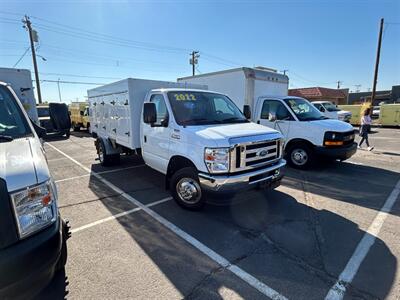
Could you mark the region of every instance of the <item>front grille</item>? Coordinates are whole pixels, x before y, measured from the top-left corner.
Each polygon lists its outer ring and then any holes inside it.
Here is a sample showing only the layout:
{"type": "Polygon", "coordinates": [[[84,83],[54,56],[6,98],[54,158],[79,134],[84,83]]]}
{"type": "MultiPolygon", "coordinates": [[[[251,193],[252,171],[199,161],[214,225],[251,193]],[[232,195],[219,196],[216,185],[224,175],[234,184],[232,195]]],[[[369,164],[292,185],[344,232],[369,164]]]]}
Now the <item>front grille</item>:
{"type": "Polygon", "coordinates": [[[266,141],[261,141],[245,143],[237,144],[233,149],[231,155],[231,172],[237,172],[247,170],[264,166],[270,164],[277,161],[280,158],[281,146],[279,138],[274,140],[266,141]]]}

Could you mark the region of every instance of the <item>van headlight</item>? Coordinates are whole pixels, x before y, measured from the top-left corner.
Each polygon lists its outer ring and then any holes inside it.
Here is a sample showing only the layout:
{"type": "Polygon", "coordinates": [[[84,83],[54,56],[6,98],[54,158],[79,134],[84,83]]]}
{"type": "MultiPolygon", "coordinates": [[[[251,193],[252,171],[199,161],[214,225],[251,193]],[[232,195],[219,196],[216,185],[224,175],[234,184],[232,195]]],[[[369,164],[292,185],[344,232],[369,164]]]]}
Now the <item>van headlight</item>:
{"type": "Polygon", "coordinates": [[[204,158],[207,168],[210,173],[222,173],[229,172],[229,155],[230,149],[228,148],[205,148],[204,158]]]}
{"type": "Polygon", "coordinates": [[[56,195],[55,188],[50,180],[46,182],[11,194],[11,198],[17,223],[20,239],[24,238],[48,226],[56,221],[58,212],[57,210],[56,195]]]}

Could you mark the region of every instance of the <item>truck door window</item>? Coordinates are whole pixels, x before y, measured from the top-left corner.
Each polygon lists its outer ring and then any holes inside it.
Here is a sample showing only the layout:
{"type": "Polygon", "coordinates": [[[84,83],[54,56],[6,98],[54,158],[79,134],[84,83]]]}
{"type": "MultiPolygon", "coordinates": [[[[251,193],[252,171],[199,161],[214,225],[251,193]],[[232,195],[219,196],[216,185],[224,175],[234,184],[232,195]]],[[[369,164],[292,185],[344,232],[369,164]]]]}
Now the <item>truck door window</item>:
{"type": "Polygon", "coordinates": [[[166,124],[162,124],[168,119],[168,112],[164,99],[163,95],[159,94],[155,94],[151,96],[150,102],[155,103],[157,116],[157,119],[156,124],[155,122],[153,126],[161,126],[166,124]]]}
{"type": "Polygon", "coordinates": [[[261,119],[269,119],[269,115],[271,114],[275,115],[277,120],[293,120],[292,116],[284,104],[279,101],[273,100],[265,100],[262,107],[261,115],[261,119]]]}

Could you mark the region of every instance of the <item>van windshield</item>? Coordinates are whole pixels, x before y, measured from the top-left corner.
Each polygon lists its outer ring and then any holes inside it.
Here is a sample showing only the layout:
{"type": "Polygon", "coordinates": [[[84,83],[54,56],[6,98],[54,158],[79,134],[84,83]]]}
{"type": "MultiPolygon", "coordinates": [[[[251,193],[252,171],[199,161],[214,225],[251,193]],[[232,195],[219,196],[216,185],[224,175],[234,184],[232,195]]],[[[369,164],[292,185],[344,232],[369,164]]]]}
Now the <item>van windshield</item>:
{"type": "Polygon", "coordinates": [[[326,119],[326,117],[313,105],[308,101],[306,99],[298,98],[289,98],[284,100],[286,103],[295,114],[300,121],[309,121],[326,119]]]}
{"type": "Polygon", "coordinates": [[[9,141],[13,139],[23,137],[32,134],[30,128],[24,115],[16,101],[16,100],[7,87],[0,85],[0,142],[9,141]]]}
{"type": "Polygon", "coordinates": [[[221,94],[207,92],[175,91],[173,92],[168,92],[168,96],[176,122],[180,125],[200,125],[221,124],[244,123],[249,122],[233,102],[227,97],[221,94]]]}

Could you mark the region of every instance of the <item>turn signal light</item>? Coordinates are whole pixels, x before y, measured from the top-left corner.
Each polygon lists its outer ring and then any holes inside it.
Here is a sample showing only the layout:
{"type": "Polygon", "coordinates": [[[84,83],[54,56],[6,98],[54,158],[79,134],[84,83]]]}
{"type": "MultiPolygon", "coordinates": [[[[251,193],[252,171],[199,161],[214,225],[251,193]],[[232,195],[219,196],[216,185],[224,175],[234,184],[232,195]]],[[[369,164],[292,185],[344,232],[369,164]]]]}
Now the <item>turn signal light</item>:
{"type": "Polygon", "coordinates": [[[323,143],[327,146],[339,146],[343,145],[343,141],[326,141],[323,143]]]}

